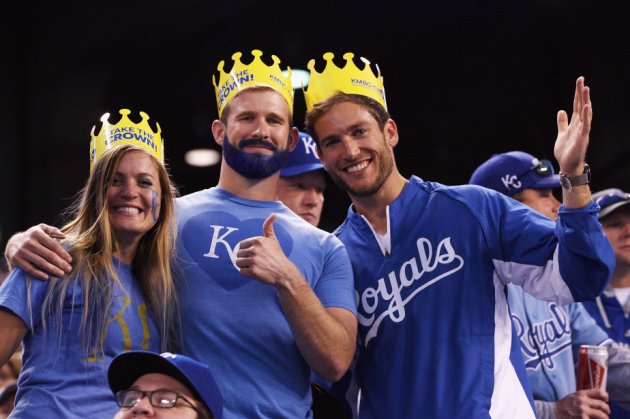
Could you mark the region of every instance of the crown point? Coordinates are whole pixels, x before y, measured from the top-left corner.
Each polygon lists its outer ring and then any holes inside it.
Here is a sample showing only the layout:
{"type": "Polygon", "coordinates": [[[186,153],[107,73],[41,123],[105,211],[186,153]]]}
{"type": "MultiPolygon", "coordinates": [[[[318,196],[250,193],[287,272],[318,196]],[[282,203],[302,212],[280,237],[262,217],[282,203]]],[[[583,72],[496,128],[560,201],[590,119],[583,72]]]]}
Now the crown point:
{"type": "Polygon", "coordinates": [[[103,124],[108,123],[109,117],[110,117],[110,113],[105,113],[101,116],[100,120],[103,124]]]}
{"type": "Polygon", "coordinates": [[[332,61],[334,57],[334,54],[331,52],[326,52],[323,56],[324,60],[326,60],[328,62],[332,61]]]}
{"type": "Polygon", "coordinates": [[[351,62],[353,61],[354,53],[350,52],[345,52],[347,53],[344,53],[343,57],[347,62],[351,62]]]}
{"type": "Polygon", "coordinates": [[[252,56],[257,57],[261,57],[262,55],[262,51],[257,49],[255,49],[251,51],[252,55],[252,56]]]}
{"type": "Polygon", "coordinates": [[[224,70],[224,66],[225,62],[223,59],[222,62],[221,60],[217,66],[217,69],[219,72],[223,72],[224,70]]]}
{"type": "Polygon", "coordinates": [[[126,116],[130,114],[132,112],[128,109],[120,109],[119,112],[121,115],[126,116]]]}
{"type": "Polygon", "coordinates": [[[141,116],[143,120],[144,121],[148,121],[150,119],[149,115],[142,111],[139,112],[139,113],[141,116]]]}

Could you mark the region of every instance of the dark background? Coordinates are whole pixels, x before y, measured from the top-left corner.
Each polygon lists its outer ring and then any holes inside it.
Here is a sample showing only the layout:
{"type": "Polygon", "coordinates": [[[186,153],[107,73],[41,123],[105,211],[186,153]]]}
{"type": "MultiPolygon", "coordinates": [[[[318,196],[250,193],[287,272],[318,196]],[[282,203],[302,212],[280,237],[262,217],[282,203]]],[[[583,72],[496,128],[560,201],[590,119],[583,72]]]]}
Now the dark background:
{"type": "MultiPolygon", "coordinates": [[[[571,108],[575,78],[583,74],[592,90],[594,117],[588,161],[593,169],[593,190],[616,186],[630,191],[630,97],[630,2],[565,0],[396,2],[348,2],[323,0],[315,2],[242,0],[222,3],[211,1],[151,2],[14,2],[1,6],[0,111],[0,227],[4,242],[10,234],[39,222],[59,225],[61,214],[88,177],[89,132],[101,115],[125,107],[146,112],[162,126],[168,163],[182,195],[217,184],[219,166],[197,169],[184,164],[185,151],[203,146],[218,149],[211,136],[210,126],[217,113],[211,77],[220,59],[227,59],[236,51],[247,53],[255,48],[280,56],[283,67],[305,68],[308,60],[331,50],[339,58],[349,50],[378,64],[384,76],[389,109],[400,130],[401,140],[395,151],[401,173],[449,184],[466,183],[472,171],[493,153],[518,149],[553,160],[557,110],[571,108]]],[[[331,230],[344,218],[349,200],[333,186],[329,188],[322,227],[331,230]]],[[[302,127],[304,108],[302,92],[296,92],[295,123],[302,127]]]]}

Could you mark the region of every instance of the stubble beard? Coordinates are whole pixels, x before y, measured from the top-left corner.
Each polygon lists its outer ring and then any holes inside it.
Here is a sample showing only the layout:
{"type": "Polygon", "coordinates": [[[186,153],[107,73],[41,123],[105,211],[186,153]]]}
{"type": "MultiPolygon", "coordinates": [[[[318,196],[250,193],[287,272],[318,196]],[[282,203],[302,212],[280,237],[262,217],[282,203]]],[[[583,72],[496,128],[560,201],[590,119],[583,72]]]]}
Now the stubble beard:
{"type": "Polygon", "coordinates": [[[370,165],[376,165],[377,175],[374,181],[368,185],[361,187],[353,187],[339,176],[332,172],[328,172],[334,183],[350,195],[358,197],[366,197],[374,194],[380,190],[393,171],[393,155],[389,149],[386,149],[384,153],[378,154],[376,158],[371,161],[370,165]]]}

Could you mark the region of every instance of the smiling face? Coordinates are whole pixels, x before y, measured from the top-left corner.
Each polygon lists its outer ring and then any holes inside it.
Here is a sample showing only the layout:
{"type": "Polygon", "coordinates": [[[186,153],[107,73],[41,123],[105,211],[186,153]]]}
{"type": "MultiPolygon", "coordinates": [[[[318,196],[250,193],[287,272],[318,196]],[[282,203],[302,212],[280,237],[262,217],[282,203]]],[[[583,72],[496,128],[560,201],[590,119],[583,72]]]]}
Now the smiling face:
{"type": "Polygon", "coordinates": [[[139,151],[129,151],[120,160],[108,189],[107,204],[110,224],[116,240],[122,244],[137,243],[143,235],[153,227],[158,220],[160,213],[161,188],[158,171],[155,162],[147,153],[139,151]]]}
{"type": "Polygon", "coordinates": [[[272,89],[249,89],[242,92],[230,101],[221,121],[215,121],[212,128],[216,141],[223,146],[225,162],[238,173],[247,178],[261,179],[278,172],[285,162],[289,151],[293,149],[297,140],[297,131],[291,128],[291,119],[289,106],[283,97],[272,89]]]}
{"type": "Polygon", "coordinates": [[[379,191],[392,174],[394,167],[394,159],[392,149],[398,141],[397,128],[391,119],[386,122],[382,131],[374,117],[365,106],[349,102],[342,102],[333,106],[314,123],[314,129],[320,142],[320,157],[328,173],[338,186],[344,189],[352,196],[361,197],[372,195],[379,191]]]}
{"type": "Polygon", "coordinates": [[[198,417],[196,409],[198,403],[189,389],[178,381],[170,376],[158,373],[151,373],[142,376],[134,382],[130,389],[147,392],[151,392],[159,390],[165,390],[174,392],[185,397],[192,405],[180,398],[174,407],[170,408],[164,408],[152,406],[148,397],[143,397],[132,407],[126,408],[122,407],[116,415],[114,419],[121,419],[143,417],[147,417],[163,419],[179,418],[184,419],[188,418],[193,419],[198,417]]]}
{"type": "Polygon", "coordinates": [[[326,184],[324,173],[320,169],[295,176],[287,177],[280,177],[277,187],[277,198],[296,214],[314,226],[318,226],[320,219],[324,201],[324,191],[326,184]]]}

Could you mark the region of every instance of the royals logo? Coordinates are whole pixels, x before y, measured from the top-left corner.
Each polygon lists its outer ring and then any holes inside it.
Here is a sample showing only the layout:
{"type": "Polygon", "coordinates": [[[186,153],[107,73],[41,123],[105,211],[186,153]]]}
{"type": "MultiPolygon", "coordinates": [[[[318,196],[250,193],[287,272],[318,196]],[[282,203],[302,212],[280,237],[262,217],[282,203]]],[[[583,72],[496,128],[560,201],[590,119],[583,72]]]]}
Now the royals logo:
{"type": "MultiPolygon", "coordinates": [[[[264,218],[250,219],[242,221],[232,214],[218,211],[211,211],[197,215],[186,222],[180,235],[185,249],[198,266],[213,280],[226,289],[234,289],[249,283],[251,279],[241,275],[239,269],[236,265],[236,260],[240,242],[251,237],[261,236],[264,218]]],[[[274,225],[274,231],[286,255],[290,257],[293,247],[292,238],[279,220],[274,225]]]]}
{"type": "Polygon", "coordinates": [[[417,255],[406,261],[397,270],[393,270],[385,277],[378,279],[376,288],[369,287],[365,289],[359,297],[359,311],[366,315],[358,314],[358,320],[361,325],[369,328],[365,336],[364,344],[367,346],[370,340],[377,336],[380,325],[386,318],[397,323],[403,321],[406,315],[405,307],[412,301],[417,294],[458,271],[465,265],[462,257],[457,255],[451,243],[451,236],[439,241],[434,252],[434,245],[429,239],[420,237],[416,242],[417,255]],[[382,300],[389,303],[386,309],[380,313],[375,313],[382,300]],[[431,276],[435,270],[435,276],[431,276]]]}
{"type": "Polygon", "coordinates": [[[501,180],[507,190],[516,189],[520,188],[522,185],[521,183],[516,175],[510,175],[508,174],[502,177],[501,176],[501,180]]]}
{"type": "Polygon", "coordinates": [[[554,303],[550,303],[546,306],[550,317],[543,321],[530,323],[532,324],[528,326],[526,321],[522,319],[516,314],[512,313],[512,318],[525,360],[525,365],[528,370],[536,370],[542,364],[550,369],[554,369],[556,365],[553,359],[563,351],[571,348],[572,341],[571,336],[570,320],[566,311],[561,307],[554,303]]]}

